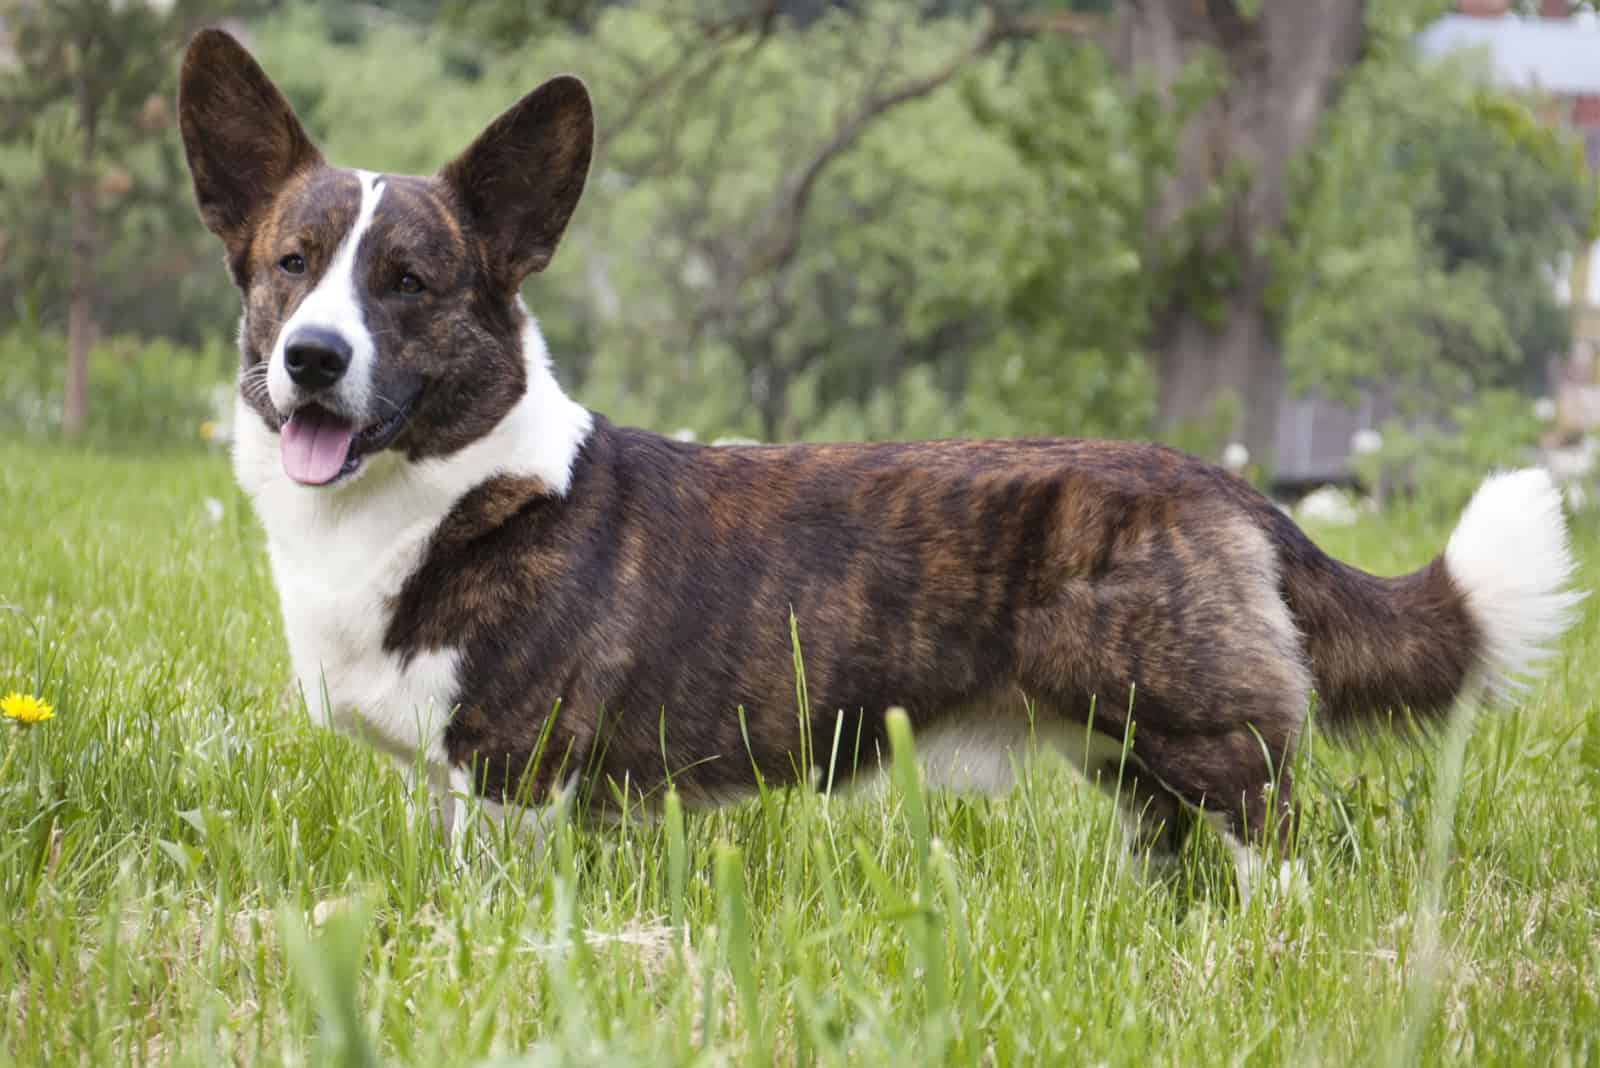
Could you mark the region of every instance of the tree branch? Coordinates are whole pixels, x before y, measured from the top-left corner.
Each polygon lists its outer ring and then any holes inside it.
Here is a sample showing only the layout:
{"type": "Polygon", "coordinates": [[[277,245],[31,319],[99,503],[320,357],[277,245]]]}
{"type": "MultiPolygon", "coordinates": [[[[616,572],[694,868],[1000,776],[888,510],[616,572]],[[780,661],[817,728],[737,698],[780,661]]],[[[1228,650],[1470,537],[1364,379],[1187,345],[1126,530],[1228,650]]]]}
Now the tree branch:
{"type": "Polygon", "coordinates": [[[675,84],[687,84],[710,76],[724,61],[724,48],[749,34],[751,42],[746,58],[768,40],[774,31],[776,18],[781,11],[781,0],[765,0],[752,10],[725,19],[697,21],[694,25],[695,39],[684,43],[673,60],[653,75],[644,76],[617,117],[606,123],[596,154],[597,159],[613,143],[655,102],[659,101],[675,84]],[[697,66],[702,47],[711,45],[712,55],[697,66]]]}
{"type": "Polygon", "coordinates": [[[758,237],[751,245],[739,272],[745,277],[786,264],[796,253],[814,189],[827,169],[858,142],[869,127],[876,121],[904,104],[926,97],[955,79],[961,72],[1005,42],[1039,36],[1089,37],[1099,34],[1106,24],[1100,18],[1069,12],[1010,13],[997,3],[989,5],[990,17],[985,27],[966,48],[935,72],[869,96],[836,127],[831,137],[784,181],[763,213],[756,229],[758,237]]]}

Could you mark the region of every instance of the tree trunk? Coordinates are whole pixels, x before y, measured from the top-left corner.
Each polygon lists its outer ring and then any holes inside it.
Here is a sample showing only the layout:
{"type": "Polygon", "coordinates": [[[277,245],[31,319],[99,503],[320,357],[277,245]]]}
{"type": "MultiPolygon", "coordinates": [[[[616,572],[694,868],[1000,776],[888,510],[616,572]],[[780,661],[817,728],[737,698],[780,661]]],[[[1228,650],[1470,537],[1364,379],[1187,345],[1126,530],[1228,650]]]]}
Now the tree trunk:
{"type": "Polygon", "coordinates": [[[82,138],[76,186],[71,197],[72,212],[69,263],[70,276],[67,333],[67,361],[63,402],[63,433],[70,438],[79,438],[87,427],[89,395],[89,356],[97,334],[95,269],[98,249],[97,232],[98,191],[94,166],[97,152],[97,108],[85,75],[79,84],[78,107],[82,138]]]}
{"type": "Polygon", "coordinates": [[[1219,326],[1194,315],[1170,316],[1158,337],[1158,420],[1164,433],[1186,425],[1207,424],[1225,403],[1234,405],[1235,420],[1230,439],[1245,444],[1255,462],[1267,462],[1274,446],[1279,406],[1285,384],[1281,349],[1259,285],[1247,285],[1229,294],[1219,326]]]}
{"type": "Polygon", "coordinates": [[[1286,173],[1296,154],[1310,144],[1346,70],[1357,60],[1364,37],[1365,0],[1259,0],[1250,16],[1229,0],[1123,0],[1114,48],[1119,65],[1137,83],[1169,96],[1189,63],[1207,55],[1220,65],[1226,85],[1193,114],[1184,129],[1174,173],[1155,210],[1151,232],[1172,232],[1230,174],[1242,174],[1243,186],[1231,194],[1221,220],[1200,241],[1188,268],[1226,266],[1222,290],[1205,293],[1205,286],[1183,286],[1157,314],[1153,342],[1159,375],[1159,419],[1162,432],[1211,417],[1228,392],[1240,403],[1232,437],[1248,446],[1254,461],[1270,463],[1285,378],[1278,327],[1266,305],[1271,240],[1281,232],[1287,206],[1286,173]]]}
{"type": "MultiPolygon", "coordinates": [[[[761,441],[776,442],[782,440],[784,419],[788,412],[788,373],[775,356],[769,355],[766,359],[752,366],[750,375],[761,424],[761,441]]],[[[750,345],[752,351],[769,348],[760,342],[755,342],[750,345]]]]}

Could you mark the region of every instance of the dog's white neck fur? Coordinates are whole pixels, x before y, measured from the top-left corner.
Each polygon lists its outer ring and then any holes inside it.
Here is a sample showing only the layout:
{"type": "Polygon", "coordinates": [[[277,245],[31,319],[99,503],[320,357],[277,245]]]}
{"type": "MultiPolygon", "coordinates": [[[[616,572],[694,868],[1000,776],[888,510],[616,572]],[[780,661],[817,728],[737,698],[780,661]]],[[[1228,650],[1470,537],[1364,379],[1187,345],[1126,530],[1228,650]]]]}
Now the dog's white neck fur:
{"type": "Polygon", "coordinates": [[[524,396],[488,435],[447,457],[411,462],[392,450],[372,456],[351,480],[328,487],[307,487],[293,482],[283,471],[277,435],[240,398],[236,415],[235,468],[239,483],[251,497],[264,525],[293,665],[311,713],[320,723],[360,734],[408,767],[421,751],[427,764],[441,770],[446,763],[442,735],[457,689],[458,649],[423,650],[404,663],[382,647],[393,600],[420,563],[432,533],[465,493],[494,476],[538,478],[555,496],[568,492],[575,456],[592,428],[591,413],[565,395],[553,376],[545,343],[530,315],[521,334],[529,381],[524,396]]]}

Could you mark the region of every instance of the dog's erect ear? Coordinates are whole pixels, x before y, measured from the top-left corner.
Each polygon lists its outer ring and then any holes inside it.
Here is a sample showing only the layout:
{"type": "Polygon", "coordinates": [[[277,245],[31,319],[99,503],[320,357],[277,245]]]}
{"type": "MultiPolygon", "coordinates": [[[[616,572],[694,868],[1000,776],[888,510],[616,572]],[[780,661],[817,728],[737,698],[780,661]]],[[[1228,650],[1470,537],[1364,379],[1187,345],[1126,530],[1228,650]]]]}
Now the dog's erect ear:
{"type": "Polygon", "coordinates": [[[440,177],[454,189],[466,211],[470,225],[485,242],[490,271],[513,291],[528,274],[546,268],[583,191],[591,159],[594,135],[594,119],[589,95],[581,79],[560,75],[534,90],[497,118],[463,154],[440,171],[440,177]]]}
{"type": "Polygon", "coordinates": [[[216,28],[197,32],[186,50],[181,71],[178,104],[181,132],[201,214],[206,226],[224,241],[237,277],[252,233],[264,209],[292,176],[322,159],[284,97],[251,56],[232,36],[216,28]]]}

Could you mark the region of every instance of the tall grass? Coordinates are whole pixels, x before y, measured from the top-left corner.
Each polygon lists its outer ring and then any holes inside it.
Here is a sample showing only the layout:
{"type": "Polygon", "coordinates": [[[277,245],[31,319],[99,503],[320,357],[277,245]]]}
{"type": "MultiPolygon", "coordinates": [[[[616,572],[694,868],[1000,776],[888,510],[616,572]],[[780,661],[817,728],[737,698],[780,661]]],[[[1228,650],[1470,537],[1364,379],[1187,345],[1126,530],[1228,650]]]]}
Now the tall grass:
{"type": "MultiPolygon", "coordinates": [[[[457,867],[420,807],[412,814],[399,776],[357,743],[312,729],[288,689],[288,668],[258,532],[219,459],[195,454],[139,461],[53,447],[0,444],[0,603],[0,688],[39,692],[58,708],[52,722],[0,734],[12,759],[0,788],[0,1064],[1130,1064],[1594,1063],[1600,1052],[1600,722],[1592,671],[1600,608],[1593,600],[1552,671],[1516,708],[1485,710],[1440,748],[1310,746],[1300,778],[1309,894],[1237,902],[1225,851],[1198,835],[1174,878],[1150,884],[1125,857],[1113,804],[1053,758],[1040,758],[1004,800],[924,792],[903,722],[895,722],[887,789],[851,798],[775,789],[717,813],[687,812],[669,796],[662,819],[595,830],[557,823],[543,852],[507,835],[457,867]]],[[[1383,572],[1415,567],[1442,545],[1442,529],[1378,521],[1319,534],[1337,554],[1383,572]]],[[[1585,583],[1594,583],[1600,536],[1579,530],[1585,583]]]]}

